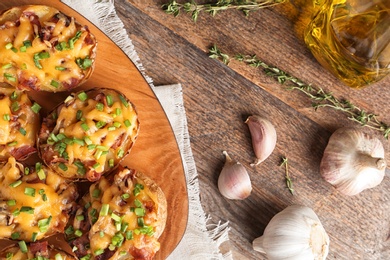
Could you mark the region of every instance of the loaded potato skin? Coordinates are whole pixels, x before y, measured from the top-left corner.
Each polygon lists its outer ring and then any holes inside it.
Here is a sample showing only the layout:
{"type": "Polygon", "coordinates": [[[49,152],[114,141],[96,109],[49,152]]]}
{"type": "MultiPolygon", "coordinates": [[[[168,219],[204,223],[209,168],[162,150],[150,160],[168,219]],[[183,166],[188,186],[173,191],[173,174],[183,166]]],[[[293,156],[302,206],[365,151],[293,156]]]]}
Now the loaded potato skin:
{"type": "Polygon", "coordinates": [[[86,26],[79,24],[73,17],[69,17],[53,7],[41,5],[30,5],[26,6],[14,7],[2,13],[0,17],[0,81],[6,82],[20,90],[39,90],[53,92],[68,91],[78,86],[88,79],[93,71],[97,42],[86,26]]]}
{"type": "Polygon", "coordinates": [[[17,162],[14,157],[10,157],[7,162],[0,165],[0,239],[6,239],[19,240],[27,242],[34,242],[57,233],[63,233],[66,225],[69,219],[69,214],[75,206],[75,202],[78,196],[77,186],[73,183],[70,183],[65,179],[52,171],[41,163],[37,162],[34,166],[29,167],[17,162]]]}
{"type": "Polygon", "coordinates": [[[88,193],[84,196],[65,233],[71,245],[75,250],[76,255],[80,258],[86,257],[92,259],[105,260],[130,259],[152,259],[160,247],[158,239],[164,230],[167,216],[167,203],[164,194],[154,181],[142,173],[132,169],[118,167],[114,172],[102,177],[99,181],[91,185],[88,193]]]}
{"type": "Polygon", "coordinates": [[[4,83],[0,83],[0,162],[6,161],[11,156],[20,161],[24,160],[31,154],[36,152],[35,144],[36,144],[37,135],[40,125],[40,114],[39,116],[40,105],[31,101],[26,93],[17,90],[4,83]]]}
{"type": "Polygon", "coordinates": [[[111,89],[93,89],[86,91],[82,91],[71,95],[47,116],[43,120],[38,139],[38,147],[40,156],[48,166],[66,178],[77,180],[97,181],[104,174],[115,169],[120,162],[130,151],[138,135],[139,125],[137,111],[131,102],[121,92],[111,89]]]}

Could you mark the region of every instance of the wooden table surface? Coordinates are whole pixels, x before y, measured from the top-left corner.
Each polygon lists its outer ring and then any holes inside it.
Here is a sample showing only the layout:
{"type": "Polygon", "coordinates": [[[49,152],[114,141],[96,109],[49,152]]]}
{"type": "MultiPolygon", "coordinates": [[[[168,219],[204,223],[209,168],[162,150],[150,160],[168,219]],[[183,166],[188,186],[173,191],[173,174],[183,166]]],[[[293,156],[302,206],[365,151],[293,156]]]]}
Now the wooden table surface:
{"type": "MultiPolygon", "coordinates": [[[[239,11],[231,10],[218,13],[215,17],[201,13],[196,24],[189,15],[182,13],[177,17],[164,13],[160,6],[169,0],[116,0],[115,4],[118,14],[122,20],[139,56],[147,75],[153,79],[156,86],[177,83],[182,84],[191,144],[199,176],[201,202],[206,213],[212,217],[211,223],[230,221],[229,241],[221,247],[222,252],[232,251],[234,259],[264,259],[263,255],[252,250],[252,241],[261,235],[272,216],[291,204],[302,204],[311,207],[318,215],[330,238],[330,251],[327,259],[390,259],[390,176],[388,168],[385,178],[379,186],[353,197],[344,196],[323,180],[319,173],[319,163],[331,133],[342,126],[357,125],[341,112],[326,108],[313,109],[311,100],[299,91],[290,91],[262,71],[233,60],[228,67],[221,62],[208,57],[208,49],[216,43],[223,52],[234,54],[255,54],[258,58],[287,72],[314,86],[321,87],[339,98],[345,98],[361,108],[378,115],[381,121],[390,123],[388,108],[390,77],[381,82],[361,90],[352,89],[345,86],[318,63],[301,40],[294,24],[299,14],[291,9],[288,3],[251,13],[247,18],[239,11]],[[250,197],[242,201],[224,200],[217,188],[217,180],[225,160],[222,154],[224,150],[246,167],[252,180],[253,190],[250,197]],[[252,113],[266,116],[276,127],[278,138],[276,149],[267,160],[255,168],[249,166],[254,157],[249,131],[243,120],[252,113]],[[291,195],[286,187],[284,169],[280,167],[281,157],[288,157],[291,176],[295,190],[295,196],[291,195]]],[[[390,140],[386,140],[380,132],[363,128],[371,134],[379,138],[384,145],[388,159],[390,155],[390,140]]]]}

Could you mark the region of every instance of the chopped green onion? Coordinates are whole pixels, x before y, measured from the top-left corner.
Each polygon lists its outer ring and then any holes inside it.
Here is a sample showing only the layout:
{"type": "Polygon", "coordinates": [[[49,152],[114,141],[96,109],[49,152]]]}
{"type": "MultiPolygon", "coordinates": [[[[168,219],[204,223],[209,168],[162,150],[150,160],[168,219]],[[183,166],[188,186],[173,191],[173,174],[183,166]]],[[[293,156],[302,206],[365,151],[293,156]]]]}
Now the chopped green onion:
{"type": "Polygon", "coordinates": [[[81,257],[80,260],[90,260],[91,259],[91,255],[89,253],[88,255],[81,257]]]}
{"type": "Polygon", "coordinates": [[[28,175],[30,172],[30,168],[26,167],[25,166],[24,171],[25,175],[28,175]]]}
{"type": "Polygon", "coordinates": [[[103,111],[104,109],[104,104],[102,103],[97,103],[96,105],[96,109],[99,111],[103,111]]]}
{"type": "Polygon", "coordinates": [[[3,118],[5,121],[10,121],[11,118],[9,114],[5,114],[4,113],[3,118]]]}
{"type": "Polygon", "coordinates": [[[34,63],[37,68],[41,69],[43,68],[39,61],[40,60],[50,58],[50,54],[48,52],[42,51],[44,52],[36,53],[34,54],[33,59],[34,63]]]}
{"type": "Polygon", "coordinates": [[[26,136],[27,133],[25,129],[21,127],[19,130],[20,133],[24,136],[26,136]]]}
{"type": "Polygon", "coordinates": [[[19,180],[17,181],[16,181],[10,184],[9,186],[12,186],[10,187],[15,188],[21,184],[23,183],[21,182],[23,181],[19,180]]]}
{"type": "Polygon", "coordinates": [[[19,52],[26,52],[27,51],[27,47],[25,46],[21,46],[19,50],[21,51],[19,52]]]}
{"type": "Polygon", "coordinates": [[[5,46],[6,49],[8,50],[12,48],[13,46],[13,44],[11,43],[7,43],[5,46]]]}
{"type": "Polygon", "coordinates": [[[15,206],[16,204],[16,200],[8,200],[7,203],[8,206],[15,206]]]}
{"type": "Polygon", "coordinates": [[[116,233],[112,238],[111,241],[112,245],[117,246],[115,247],[120,247],[122,244],[124,240],[124,236],[120,233],[116,233]]]}
{"type": "Polygon", "coordinates": [[[65,67],[57,66],[54,68],[59,71],[63,71],[67,69],[65,67]]]}
{"type": "Polygon", "coordinates": [[[11,100],[16,100],[18,98],[18,94],[14,91],[11,95],[11,97],[10,95],[11,100]]]}
{"type": "Polygon", "coordinates": [[[2,69],[7,69],[12,68],[13,65],[10,63],[4,65],[3,64],[2,69]]]}
{"type": "Polygon", "coordinates": [[[127,108],[129,107],[129,104],[125,97],[123,95],[119,95],[119,97],[123,105],[127,108]]]}
{"type": "Polygon", "coordinates": [[[87,132],[90,128],[89,127],[86,123],[83,123],[80,125],[83,130],[83,131],[87,132]]]}
{"type": "Polygon", "coordinates": [[[101,166],[100,163],[97,163],[93,165],[93,168],[96,169],[100,167],[101,166]]]}
{"type": "Polygon", "coordinates": [[[89,145],[87,147],[88,150],[94,150],[95,149],[97,145],[93,144],[89,145]]]}
{"type": "Polygon", "coordinates": [[[80,110],[79,109],[76,113],[76,118],[77,120],[81,120],[82,116],[83,116],[83,112],[80,110]]]}
{"type": "Polygon", "coordinates": [[[129,197],[130,199],[130,194],[126,193],[125,193],[121,195],[121,198],[124,200],[128,199],[129,197]]]}
{"type": "Polygon", "coordinates": [[[15,78],[12,74],[6,73],[3,74],[5,78],[9,81],[14,82],[16,82],[16,76],[15,78]]]}
{"type": "Polygon", "coordinates": [[[61,170],[66,171],[68,170],[68,167],[63,163],[61,163],[58,165],[61,170]]]}
{"type": "Polygon", "coordinates": [[[111,95],[107,95],[106,98],[107,104],[110,108],[113,104],[113,99],[111,95]]]}
{"type": "Polygon", "coordinates": [[[92,66],[92,60],[90,58],[86,57],[85,59],[79,58],[76,59],[76,63],[81,69],[85,70],[92,66]]]}
{"type": "Polygon", "coordinates": [[[131,122],[129,120],[125,120],[124,123],[126,127],[130,127],[131,126],[131,122]]]}
{"type": "Polygon", "coordinates": [[[19,232],[15,232],[11,234],[11,238],[15,240],[19,238],[20,237],[20,233],[19,232]]]}
{"type": "Polygon", "coordinates": [[[139,208],[141,208],[143,206],[142,202],[137,199],[134,200],[134,205],[139,208]]]}
{"type": "Polygon", "coordinates": [[[101,145],[97,145],[96,149],[97,148],[99,150],[104,151],[108,151],[109,149],[109,147],[101,145]]]}
{"type": "Polygon", "coordinates": [[[78,237],[81,237],[83,234],[81,230],[77,230],[73,233],[78,237]]]}
{"type": "Polygon", "coordinates": [[[88,95],[84,92],[82,92],[78,94],[78,98],[82,101],[84,102],[85,101],[88,99],[88,95]]]}
{"type": "Polygon", "coordinates": [[[137,220],[138,226],[140,227],[144,227],[145,223],[144,225],[144,219],[141,217],[140,216],[137,220]]]}
{"type": "Polygon", "coordinates": [[[106,123],[102,121],[98,121],[96,124],[96,127],[99,129],[105,126],[106,124],[106,123]]]}
{"type": "Polygon", "coordinates": [[[20,210],[19,209],[15,209],[12,213],[13,216],[18,216],[20,214],[20,210]]]}
{"type": "Polygon", "coordinates": [[[19,143],[17,141],[14,141],[7,144],[10,148],[11,147],[15,146],[19,143]]]}
{"type": "Polygon", "coordinates": [[[117,153],[117,156],[118,158],[122,158],[124,155],[124,151],[121,149],[119,149],[117,153]]]}
{"type": "Polygon", "coordinates": [[[34,102],[35,103],[31,106],[31,110],[35,113],[38,114],[41,108],[41,107],[38,103],[34,102]]]}
{"type": "Polygon", "coordinates": [[[19,52],[18,51],[15,47],[12,47],[11,50],[15,53],[19,52]]]}
{"type": "Polygon", "coordinates": [[[115,131],[117,128],[115,126],[111,126],[106,129],[109,131],[115,131]]]}
{"type": "Polygon", "coordinates": [[[111,216],[112,219],[117,222],[121,222],[121,220],[122,220],[120,216],[119,216],[114,213],[112,213],[111,216]]]}
{"type": "Polygon", "coordinates": [[[141,184],[137,183],[134,188],[133,193],[134,196],[138,196],[140,192],[140,191],[144,189],[144,186],[141,184]]]}
{"type": "Polygon", "coordinates": [[[39,162],[38,161],[35,165],[35,169],[37,172],[41,170],[42,168],[42,164],[39,162]]]}
{"type": "Polygon", "coordinates": [[[102,192],[98,189],[94,189],[92,193],[92,197],[95,198],[99,198],[99,197],[101,193],[102,192]]]}
{"type": "Polygon", "coordinates": [[[75,144],[79,144],[77,145],[84,146],[85,145],[84,141],[82,139],[74,138],[73,140],[75,144]]]}
{"type": "Polygon", "coordinates": [[[42,219],[38,221],[38,226],[40,230],[40,232],[44,233],[48,230],[52,217],[51,215],[50,217],[46,219],[42,219]]]}
{"type": "Polygon", "coordinates": [[[74,100],[74,96],[70,95],[65,99],[64,103],[66,103],[70,102],[74,100]]]}
{"type": "Polygon", "coordinates": [[[38,176],[40,180],[45,180],[46,179],[46,175],[43,169],[40,169],[37,173],[38,176]]]}
{"type": "Polygon", "coordinates": [[[100,211],[99,215],[102,216],[106,216],[108,214],[109,210],[109,204],[103,204],[100,211]]]}
{"type": "Polygon", "coordinates": [[[104,235],[104,231],[100,231],[99,234],[100,237],[103,238],[105,234],[104,235]]]}
{"type": "Polygon", "coordinates": [[[98,249],[97,251],[96,249],[94,253],[95,255],[96,256],[100,255],[104,253],[104,250],[102,249],[98,249]]]}
{"type": "Polygon", "coordinates": [[[33,197],[35,197],[35,194],[36,190],[34,188],[26,187],[24,193],[26,195],[33,197]]]}
{"type": "Polygon", "coordinates": [[[31,242],[36,242],[38,233],[34,232],[33,232],[31,240],[33,241],[31,242]]]}
{"type": "Polygon", "coordinates": [[[34,208],[27,206],[22,206],[20,210],[20,212],[22,212],[30,214],[34,214],[34,208]]]}
{"type": "Polygon", "coordinates": [[[120,108],[116,108],[115,111],[115,115],[118,116],[122,114],[122,110],[120,108]]]}
{"type": "Polygon", "coordinates": [[[91,145],[93,143],[89,136],[85,136],[84,138],[84,142],[88,145],[91,145]]]}
{"type": "Polygon", "coordinates": [[[32,44],[30,40],[26,40],[24,41],[23,42],[23,46],[28,47],[26,48],[31,47],[32,47],[32,44]]]}
{"type": "Polygon", "coordinates": [[[55,137],[60,141],[66,138],[66,135],[62,133],[60,133],[55,137]]]}
{"type": "Polygon", "coordinates": [[[63,258],[60,253],[57,253],[55,256],[55,260],[63,260],[63,258]]]}
{"type": "Polygon", "coordinates": [[[76,218],[76,220],[81,221],[85,220],[84,219],[84,215],[77,215],[76,218]]]}
{"type": "Polygon", "coordinates": [[[27,64],[25,63],[24,62],[21,66],[22,71],[23,70],[26,70],[27,68],[27,64]]]}
{"type": "Polygon", "coordinates": [[[113,123],[113,126],[116,128],[120,128],[121,127],[121,123],[116,121],[113,123]]]}
{"type": "Polygon", "coordinates": [[[130,230],[129,230],[125,232],[126,238],[128,240],[132,240],[133,238],[133,232],[130,230]]]}
{"type": "Polygon", "coordinates": [[[20,249],[22,253],[27,253],[28,251],[27,245],[25,241],[19,241],[18,244],[20,249]]]}
{"type": "Polygon", "coordinates": [[[58,81],[52,80],[50,84],[52,86],[56,88],[58,88],[60,84],[58,81]]]}
{"type": "Polygon", "coordinates": [[[69,236],[70,235],[74,233],[74,227],[72,226],[70,226],[66,228],[64,232],[65,232],[65,234],[69,236]]]}
{"type": "Polygon", "coordinates": [[[109,159],[108,164],[109,162],[109,167],[112,167],[110,168],[114,167],[114,162],[115,164],[114,159],[109,159]]]}
{"type": "Polygon", "coordinates": [[[134,210],[135,214],[139,217],[141,217],[145,216],[145,209],[141,208],[135,208],[135,212],[134,210]]]}

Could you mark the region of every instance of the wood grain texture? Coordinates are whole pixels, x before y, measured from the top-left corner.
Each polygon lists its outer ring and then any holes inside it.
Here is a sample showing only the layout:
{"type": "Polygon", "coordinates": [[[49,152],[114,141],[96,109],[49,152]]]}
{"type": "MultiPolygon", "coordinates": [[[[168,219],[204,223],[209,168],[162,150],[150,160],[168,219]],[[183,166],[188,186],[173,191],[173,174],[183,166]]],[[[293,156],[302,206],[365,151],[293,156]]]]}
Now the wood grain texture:
{"type": "MultiPolygon", "coordinates": [[[[251,54],[300,78],[306,82],[330,91],[337,97],[346,98],[363,109],[378,114],[384,122],[390,123],[388,108],[390,78],[362,90],[354,90],[345,86],[319,65],[297,35],[294,24],[298,14],[293,12],[290,6],[265,9],[251,14],[247,18],[240,12],[232,10],[220,13],[213,17],[202,13],[195,24],[188,15],[183,13],[176,18],[163,12],[160,5],[169,1],[145,0],[116,0],[115,5],[148,75],[153,78],[155,85],[182,83],[192,147],[200,182],[202,206],[214,221],[229,221],[231,229],[229,233],[230,241],[223,245],[222,250],[232,250],[235,259],[266,259],[263,255],[254,251],[251,244],[253,239],[261,235],[272,216],[290,204],[302,204],[312,207],[319,217],[328,233],[331,241],[329,259],[390,259],[390,196],[388,192],[390,188],[389,169],[383,182],[377,187],[353,197],[345,197],[319,177],[319,164],[328,139],[333,131],[343,126],[356,125],[339,112],[325,108],[314,111],[308,98],[301,93],[287,90],[261,71],[233,61],[228,66],[207,57],[208,49],[214,42],[224,52],[251,54]],[[248,168],[254,189],[250,197],[243,201],[230,201],[223,198],[218,192],[216,183],[224,162],[223,149],[248,168]],[[248,165],[254,160],[249,131],[244,121],[249,114],[262,114],[274,122],[278,135],[277,146],[273,154],[263,163],[254,169],[248,165]],[[291,195],[286,187],[283,168],[279,167],[282,156],[289,159],[290,174],[295,188],[295,196],[291,195]]],[[[385,147],[389,159],[389,141],[383,138],[380,133],[366,129],[370,133],[380,139],[385,147]]]]}
{"type": "MultiPolygon", "coordinates": [[[[14,0],[0,3],[0,11],[15,5],[32,4],[43,4],[50,5],[77,19],[81,24],[87,24],[92,33],[96,36],[98,46],[95,70],[90,79],[80,88],[85,89],[104,87],[116,89],[124,93],[136,107],[140,122],[140,132],[135,144],[129,156],[124,159],[123,164],[139,171],[152,178],[162,189],[168,201],[168,218],[165,231],[159,239],[162,245],[155,259],[165,259],[177,245],[182,237],[186,228],[188,212],[188,202],[184,169],[178,146],[171,127],[161,106],[147,82],[129,58],[107,37],[103,33],[74,11],[58,1],[44,0],[14,0]]],[[[69,93],[63,93],[53,94],[52,93],[30,93],[35,100],[43,106],[44,112],[48,112],[56,105],[64,100],[69,93]]]]}

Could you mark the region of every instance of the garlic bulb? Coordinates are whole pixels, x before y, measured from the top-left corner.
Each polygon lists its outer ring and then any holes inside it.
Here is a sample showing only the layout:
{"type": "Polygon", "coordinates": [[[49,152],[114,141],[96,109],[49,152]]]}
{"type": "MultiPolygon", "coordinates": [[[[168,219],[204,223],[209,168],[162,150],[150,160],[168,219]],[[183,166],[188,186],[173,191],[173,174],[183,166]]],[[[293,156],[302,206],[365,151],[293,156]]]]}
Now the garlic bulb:
{"type": "Polygon", "coordinates": [[[344,127],[335,131],[330,138],[322,158],[320,166],[320,172],[323,178],[343,194],[352,196],[357,194],[365,189],[372,188],[380,184],[384,177],[386,166],[386,162],[384,158],[384,149],[382,143],[376,138],[372,138],[363,132],[360,128],[352,127],[344,127]]]}
{"type": "Polygon", "coordinates": [[[276,131],[274,127],[271,122],[264,118],[260,116],[256,115],[251,115],[253,116],[249,116],[245,122],[248,126],[251,134],[252,141],[252,145],[256,158],[255,162],[250,165],[255,166],[259,164],[269,157],[273,151],[276,145],[277,137],[276,131]]]}
{"type": "Polygon", "coordinates": [[[326,259],[329,249],[329,238],[319,219],[313,210],[308,207],[300,205],[291,205],[280,212],[273,217],[265,229],[263,236],[258,238],[253,241],[253,247],[255,251],[261,252],[267,256],[268,260],[317,260],[326,259]]]}
{"type": "Polygon", "coordinates": [[[226,158],[226,162],[219,176],[218,181],[218,188],[221,194],[225,197],[229,199],[241,200],[247,198],[250,194],[252,190],[251,182],[249,175],[247,171],[243,165],[236,161],[232,160],[226,151],[223,152],[226,158]]]}

